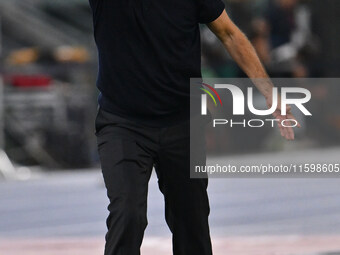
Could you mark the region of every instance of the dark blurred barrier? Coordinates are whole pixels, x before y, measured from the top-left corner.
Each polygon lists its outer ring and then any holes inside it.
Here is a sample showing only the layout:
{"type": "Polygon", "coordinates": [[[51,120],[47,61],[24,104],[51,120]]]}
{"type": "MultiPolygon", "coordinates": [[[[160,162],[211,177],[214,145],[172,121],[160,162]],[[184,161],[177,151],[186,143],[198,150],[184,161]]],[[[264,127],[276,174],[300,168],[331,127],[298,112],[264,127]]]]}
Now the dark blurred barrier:
{"type": "Polygon", "coordinates": [[[0,15],[3,25],[3,42],[4,52],[21,47],[29,47],[33,46],[46,49],[54,48],[63,45],[81,45],[92,46],[92,37],[91,32],[92,26],[90,10],[87,1],[57,1],[35,0],[2,0],[0,3],[0,15]]]}
{"type": "Polygon", "coordinates": [[[90,8],[87,1],[78,0],[56,1],[34,0],[0,0],[0,10],[2,49],[0,68],[0,74],[4,76],[6,84],[5,88],[4,115],[5,120],[6,150],[11,158],[15,162],[27,165],[36,164],[53,167],[89,167],[95,162],[94,120],[96,105],[95,79],[96,75],[96,53],[92,33],[92,24],[90,8]]]}
{"type": "Polygon", "coordinates": [[[334,0],[324,0],[320,1],[316,0],[305,1],[310,7],[312,11],[313,23],[313,30],[315,34],[318,38],[320,43],[320,53],[318,56],[316,64],[322,71],[325,77],[340,77],[340,70],[339,66],[340,62],[340,49],[339,45],[340,37],[340,17],[339,13],[340,7],[340,1],[334,0]]]}
{"type": "MultiPolygon", "coordinates": [[[[293,77],[297,78],[308,77],[336,77],[340,76],[340,69],[336,67],[340,64],[340,48],[338,47],[340,24],[340,19],[338,13],[340,6],[340,2],[336,0],[328,0],[324,1],[316,0],[226,0],[226,10],[236,24],[247,34],[272,77],[293,77]]],[[[205,73],[207,76],[218,77],[243,77],[245,76],[237,66],[224,51],[223,47],[204,25],[202,36],[205,73]]]]}
{"type": "Polygon", "coordinates": [[[37,78],[28,77],[26,82],[25,77],[14,78],[16,86],[9,84],[5,87],[5,98],[4,103],[5,115],[6,149],[10,157],[17,162],[24,164],[40,164],[52,167],[89,167],[93,162],[93,153],[95,144],[93,140],[93,122],[95,111],[95,102],[91,97],[89,92],[80,86],[72,86],[65,84],[55,82],[41,86],[28,86],[29,83],[36,80],[41,81],[37,78]]]}

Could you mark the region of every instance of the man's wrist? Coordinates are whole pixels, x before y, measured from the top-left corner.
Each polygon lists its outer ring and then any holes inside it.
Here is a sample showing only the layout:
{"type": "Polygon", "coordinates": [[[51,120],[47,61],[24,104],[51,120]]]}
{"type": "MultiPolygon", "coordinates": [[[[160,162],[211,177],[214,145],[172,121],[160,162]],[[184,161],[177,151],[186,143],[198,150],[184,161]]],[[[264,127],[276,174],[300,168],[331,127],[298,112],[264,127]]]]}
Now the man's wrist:
{"type": "Polygon", "coordinates": [[[263,97],[264,96],[266,100],[272,100],[273,96],[273,87],[271,84],[271,86],[265,89],[263,93],[263,97]]]}

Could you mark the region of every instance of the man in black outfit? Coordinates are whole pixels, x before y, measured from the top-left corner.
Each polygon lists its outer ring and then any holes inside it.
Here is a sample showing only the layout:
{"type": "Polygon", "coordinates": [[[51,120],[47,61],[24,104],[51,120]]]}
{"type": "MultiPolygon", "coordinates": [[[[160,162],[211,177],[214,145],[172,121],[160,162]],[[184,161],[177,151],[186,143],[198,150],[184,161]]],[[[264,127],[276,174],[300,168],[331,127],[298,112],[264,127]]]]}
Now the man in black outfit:
{"type": "MultiPolygon", "coordinates": [[[[89,0],[93,12],[94,34],[99,54],[99,73],[97,86],[101,93],[98,100],[100,106],[96,121],[96,132],[103,175],[110,203],[108,207],[110,213],[107,219],[107,227],[105,255],[139,255],[146,224],[148,182],[154,166],[160,183],[159,187],[165,198],[165,213],[166,221],[173,235],[173,255],[211,255],[212,251],[208,224],[209,206],[207,194],[207,179],[190,179],[189,98],[189,77],[201,77],[200,42],[199,23],[205,23],[218,36],[231,55],[244,71],[252,78],[266,78],[267,75],[250,43],[244,35],[231,21],[224,10],[224,3],[220,0],[89,0]]],[[[272,100],[271,94],[273,86],[269,81],[255,84],[266,98],[270,107],[272,100]]],[[[205,163],[204,138],[195,140],[197,147],[201,148],[200,157],[205,163]]],[[[281,134],[288,139],[294,139],[293,129],[280,127],[281,134]]],[[[285,116],[281,116],[279,107],[274,115],[279,118],[292,118],[290,112],[285,116]]],[[[203,132],[204,126],[197,132],[203,132]]]]}

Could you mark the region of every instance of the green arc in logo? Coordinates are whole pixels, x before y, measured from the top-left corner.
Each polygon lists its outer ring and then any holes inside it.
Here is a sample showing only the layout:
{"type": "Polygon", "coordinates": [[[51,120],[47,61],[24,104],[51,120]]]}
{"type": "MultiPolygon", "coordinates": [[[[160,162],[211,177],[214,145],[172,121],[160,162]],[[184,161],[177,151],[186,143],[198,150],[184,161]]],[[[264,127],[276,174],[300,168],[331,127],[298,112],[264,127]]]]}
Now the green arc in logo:
{"type": "Polygon", "coordinates": [[[214,102],[215,106],[217,106],[217,103],[213,95],[207,90],[203,88],[200,89],[203,90],[205,92],[211,97],[214,102]]]}

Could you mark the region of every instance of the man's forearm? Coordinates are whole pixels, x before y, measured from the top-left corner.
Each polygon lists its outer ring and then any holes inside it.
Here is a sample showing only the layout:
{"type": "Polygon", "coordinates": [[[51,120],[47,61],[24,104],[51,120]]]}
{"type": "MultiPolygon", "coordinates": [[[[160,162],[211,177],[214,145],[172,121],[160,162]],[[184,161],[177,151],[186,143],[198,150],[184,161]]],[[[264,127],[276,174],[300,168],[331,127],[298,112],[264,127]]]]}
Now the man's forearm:
{"type": "MultiPolygon", "coordinates": [[[[260,92],[265,96],[268,107],[272,107],[273,101],[273,85],[268,76],[254,48],[247,38],[230,19],[225,11],[223,11],[218,19],[208,24],[209,27],[222,42],[232,57],[253,82],[260,92]]],[[[273,114],[275,118],[282,120],[292,119],[296,119],[291,113],[289,108],[285,116],[281,115],[280,106],[281,108],[281,103],[277,101],[276,108],[273,114]]],[[[288,140],[294,140],[294,133],[292,127],[285,127],[278,123],[282,137],[283,136],[288,140]]],[[[280,100],[280,96],[278,94],[278,100],[280,100]]]]}
{"type": "Polygon", "coordinates": [[[263,95],[267,98],[272,95],[272,91],[273,85],[270,80],[268,75],[259,58],[254,48],[245,35],[238,29],[231,34],[226,35],[223,41],[222,41],[226,49],[227,49],[231,56],[245,73],[246,73],[248,77],[252,79],[255,85],[263,95]]]}

